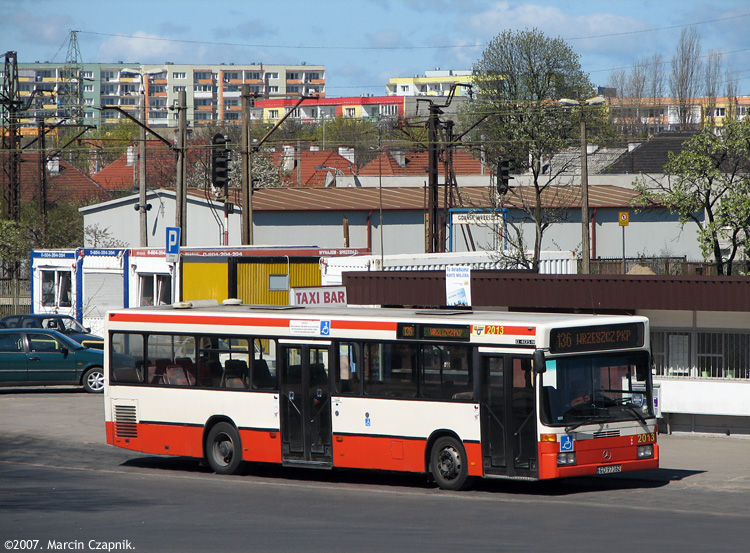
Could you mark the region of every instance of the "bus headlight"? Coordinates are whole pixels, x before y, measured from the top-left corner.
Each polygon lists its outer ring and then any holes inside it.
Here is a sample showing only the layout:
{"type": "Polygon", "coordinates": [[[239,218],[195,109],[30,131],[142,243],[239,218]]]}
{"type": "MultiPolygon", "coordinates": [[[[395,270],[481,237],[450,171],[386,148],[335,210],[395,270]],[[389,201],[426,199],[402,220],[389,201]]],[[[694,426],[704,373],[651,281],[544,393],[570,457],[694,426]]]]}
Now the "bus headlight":
{"type": "Polygon", "coordinates": [[[562,452],[557,454],[557,466],[572,466],[577,464],[575,452],[562,452]]]}
{"type": "Polygon", "coordinates": [[[637,451],[637,459],[649,459],[654,457],[654,448],[652,443],[648,445],[644,445],[638,446],[637,451]]]}

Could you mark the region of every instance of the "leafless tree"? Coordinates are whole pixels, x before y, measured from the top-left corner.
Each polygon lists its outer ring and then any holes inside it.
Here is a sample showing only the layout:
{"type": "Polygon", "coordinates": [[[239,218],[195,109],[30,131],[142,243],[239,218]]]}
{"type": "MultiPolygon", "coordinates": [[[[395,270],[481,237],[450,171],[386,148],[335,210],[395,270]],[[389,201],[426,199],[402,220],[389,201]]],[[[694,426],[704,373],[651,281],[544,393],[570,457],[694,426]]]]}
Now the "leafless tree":
{"type": "Polygon", "coordinates": [[[717,50],[712,50],[707,57],[703,68],[704,82],[704,94],[707,100],[706,107],[706,121],[713,126],[713,120],[715,115],[716,99],[719,94],[721,82],[720,83],[722,68],[722,54],[717,50]]]}
{"type": "Polygon", "coordinates": [[[687,128],[695,123],[692,116],[692,103],[699,89],[702,63],[701,56],[701,41],[699,33],[693,28],[685,28],[681,33],[680,40],[675,54],[672,59],[672,67],[669,81],[671,93],[677,102],[679,127],[687,128]]]}
{"type": "Polygon", "coordinates": [[[653,55],[650,61],[649,72],[650,76],[649,89],[648,93],[653,100],[660,99],[664,96],[665,73],[664,62],[661,54],[658,53],[653,55]]]}

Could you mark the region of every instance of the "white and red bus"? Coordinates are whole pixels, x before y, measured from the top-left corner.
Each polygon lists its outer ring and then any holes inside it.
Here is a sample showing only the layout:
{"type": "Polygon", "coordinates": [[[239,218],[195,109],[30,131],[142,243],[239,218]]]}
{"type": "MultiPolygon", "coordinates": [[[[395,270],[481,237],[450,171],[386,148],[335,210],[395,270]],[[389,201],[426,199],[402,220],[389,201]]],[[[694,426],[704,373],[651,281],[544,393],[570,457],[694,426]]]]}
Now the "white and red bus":
{"type": "Polygon", "coordinates": [[[648,320],[644,317],[500,312],[494,311],[333,308],[240,305],[229,299],[224,305],[198,303],[111,311],[107,317],[105,400],[106,433],[108,444],[146,453],[205,458],[214,471],[225,474],[237,473],[243,461],[324,468],[338,467],[431,473],[440,488],[461,489],[474,477],[534,479],[603,474],[658,468],[657,430],[653,404],[648,320]]]}

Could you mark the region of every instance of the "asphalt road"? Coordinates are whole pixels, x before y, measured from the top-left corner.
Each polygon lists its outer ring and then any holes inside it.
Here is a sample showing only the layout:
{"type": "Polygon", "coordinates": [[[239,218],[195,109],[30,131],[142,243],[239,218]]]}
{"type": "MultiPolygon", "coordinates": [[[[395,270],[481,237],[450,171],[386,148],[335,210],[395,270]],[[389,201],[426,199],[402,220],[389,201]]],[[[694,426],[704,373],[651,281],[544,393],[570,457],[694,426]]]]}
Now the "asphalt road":
{"type": "Polygon", "coordinates": [[[483,481],[471,492],[447,492],[439,490],[423,476],[355,471],[321,471],[262,466],[249,467],[246,475],[217,476],[193,460],[140,455],[104,445],[103,398],[65,389],[0,392],[0,538],[5,550],[57,550],[63,548],[88,551],[103,548],[144,552],[181,551],[337,551],[572,551],[747,552],[747,530],[750,526],[750,439],[660,435],[663,468],[645,473],[535,483],[483,481]]]}

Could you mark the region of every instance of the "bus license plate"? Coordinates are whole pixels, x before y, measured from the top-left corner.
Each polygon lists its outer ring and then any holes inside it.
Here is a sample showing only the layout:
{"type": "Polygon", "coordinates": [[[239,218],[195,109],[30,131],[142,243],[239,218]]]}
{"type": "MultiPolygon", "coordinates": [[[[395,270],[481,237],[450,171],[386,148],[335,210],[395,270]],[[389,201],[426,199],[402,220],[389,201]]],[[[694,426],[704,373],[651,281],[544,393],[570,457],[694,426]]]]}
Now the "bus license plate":
{"type": "Polygon", "coordinates": [[[623,470],[621,465],[608,465],[606,466],[601,466],[597,467],[597,475],[619,473],[623,470]]]}

